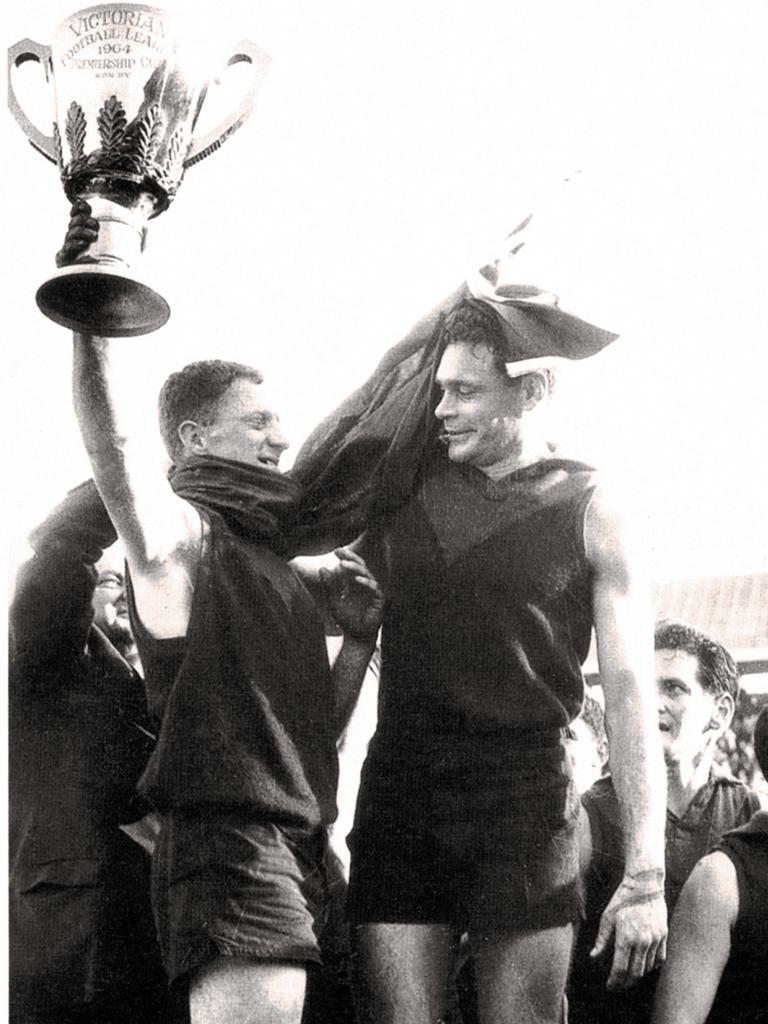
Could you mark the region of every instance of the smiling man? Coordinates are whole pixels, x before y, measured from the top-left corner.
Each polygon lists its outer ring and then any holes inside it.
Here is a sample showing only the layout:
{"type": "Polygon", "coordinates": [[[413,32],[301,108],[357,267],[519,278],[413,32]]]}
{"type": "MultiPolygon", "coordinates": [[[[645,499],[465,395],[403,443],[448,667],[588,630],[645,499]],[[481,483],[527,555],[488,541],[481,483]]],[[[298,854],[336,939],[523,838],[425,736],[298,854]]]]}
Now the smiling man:
{"type": "Polygon", "coordinates": [[[346,636],[332,675],[327,660],[323,626],[315,603],[286,559],[299,486],[279,472],[279,459],[288,444],[259,372],[243,364],[214,360],[192,363],[166,380],[159,401],[161,431],[173,465],[168,480],[132,437],[123,396],[113,380],[110,340],[75,335],[74,394],[81,428],[99,489],[125,547],[130,574],[131,615],[146,677],[150,712],[159,726],[158,742],[139,787],[160,813],[161,827],[153,862],[153,904],[166,970],[193,1022],[298,1022],[301,1016],[307,964],[319,960],[314,917],[324,909],[325,826],[334,819],[337,776],[336,739],[348,682],[361,679],[374,646],[380,615],[378,589],[358,556],[340,551],[343,570],[358,583],[355,594],[339,587],[333,609],[346,636]]]}
{"type": "Polygon", "coordinates": [[[299,486],[279,472],[279,459],[288,444],[258,370],[218,359],[193,363],[168,378],[159,397],[160,427],[173,466],[168,479],[132,436],[122,393],[113,381],[110,340],[75,335],[74,399],[95,479],[125,547],[130,574],[131,617],[146,677],[150,712],[159,727],[158,742],[139,787],[160,813],[161,826],[153,861],[153,904],[166,970],[194,1024],[300,1020],[307,964],[319,959],[314,919],[324,908],[325,827],[334,819],[337,776],[336,738],[347,681],[361,678],[374,647],[379,621],[378,589],[358,556],[340,551],[342,570],[357,581],[356,597],[340,589],[333,610],[346,636],[332,676],[327,659],[323,625],[314,601],[286,559],[299,486]]]}
{"type": "MultiPolygon", "coordinates": [[[[596,627],[610,736],[626,830],[626,870],[605,913],[600,944],[616,935],[613,971],[617,984],[639,975],[663,955],[666,923],[663,895],[663,803],[651,781],[662,765],[652,701],[651,623],[631,534],[590,466],[556,456],[549,441],[546,409],[555,366],[564,355],[561,334],[553,329],[539,333],[539,350],[484,302],[467,296],[448,311],[439,330],[436,381],[440,399],[432,407],[441,443],[428,449],[412,495],[363,539],[363,551],[386,583],[378,725],[364,768],[351,844],[350,915],[357,928],[360,1006],[365,1021],[377,1024],[432,1024],[445,1015],[456,941],[466,931],[475,958],[479,1020],[560,1022],[574,926],[582,911],[576,829],[579,805],[565,746],[565,727],[578,714],[584,695],[581,667],[596,627]]],[[[570,355],[590,353],[584,333],[570,355]]]]}
{"type": "Polygon", "coordinates": [[[446,447],[449,461],[476,467],[491,479],[501,479],[515,470],[549,455],[549,444],[542,443],[541,428],[533,430],[529,421],[521,430],[523,413],[532,413],[551,391],[554,379],[552,370],[544,369],[532,374],[516,371],[509,372],[503,354],[496,353],[481,341],[456,343],[447,346],[439,365],[436,381],[443,395],[434,412],[441,424],[440,439],[446,447]]]}
{"type": "MultiPolygon", "coordinates": [[[[658,622],[655,631],[655,664],[659,731],[667,770],[666,861],[666,898],[671,916],[685,882],[697,861],[715,847],[723,833],[747,822],[760,805],[758,794],[714,766],[714,757],[718,741],[731,723],[739,690],[739,672],[730,654],[718,643],[692,627],[672,621],[658,622]]],[[[615,791],[610,778],[598,781],[583,800],[589,820],[592,850],[588,878],[588,916],[577,946],[572,979],[571,1017],[575,1022],[648,1021],[658,974],[653,974],[626,995],[605,991],[606,968],[601,965],[590,965],[587,955],[601,912],[621,871],[621,828],[615,791]]]]}
{"type": "Polygon", "coordinates": [[[104,554],[96,565],[97,579],[92,605],[94,616],[94,625],[98,627],[110,641],[117,651],[133,668],[140,669],[137,649],[130,623],[122,550],[112,548],[104,554]]]}
{"type": "MultiPolygon", "coordinates": [[[[358,555],[342,549],[328,590],[331,610],[345,637],[331,674],[320,611],[288,559],[298,506],[299,484],[279,472],[279,460],[288,444],[260,372],[243,364],[215,359],[190,364],[166,380],[159,399],[160,429],[173,466],[168,476],[136,431],[133,404],[114,365],[112,339],[75,334],[73,368],[75,409],[97,487],[124,548],[129,571],[131,619],[145,672],[149,709],[158,729],[158,741],[138,788],[159,812],[161,827],[153,857],[152,899],[165,969],[178,997],[181,1018],[195,1024],[298,1024],[302,1015],[307,965],[320,959],[314,919],[325,910],[327,826],[335,817],[338,768],[336,738],[374,648],[381,615],[381,592],[358,555]]],[[[99,231],[86,203],[76,202],[58,264],[75,261],[99,231]]]]}

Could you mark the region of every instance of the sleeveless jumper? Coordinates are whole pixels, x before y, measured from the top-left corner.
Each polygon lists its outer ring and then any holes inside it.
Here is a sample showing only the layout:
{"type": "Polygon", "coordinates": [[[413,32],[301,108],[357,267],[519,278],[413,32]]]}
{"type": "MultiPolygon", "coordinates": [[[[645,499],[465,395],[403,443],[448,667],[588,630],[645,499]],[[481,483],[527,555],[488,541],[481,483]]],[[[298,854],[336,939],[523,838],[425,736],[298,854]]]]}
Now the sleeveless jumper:
{"type": "Polygon", "coordinates": [[[768,1020],[768,893],[768,812],[761,811],[756,813],[748,824],[725,835],[716,849],[731,858],[736,871],[739,899],[739,912],[732,933],[730,955],[725,967],[716,999],[708,1020],[715,1024],[766,1024],[768,1020]]]}
{"type": "Polygon", "coordinates": [[[140,790],[159,810],[242,811],[257,819],[310,828],[330,823],[336,815],[337,756],[332,721],[333,697],[322,624],[314,602],[294,570],[279,555],[232,530],[217,512],[199,509],[209,525],[199,563],[187,637],[160,641],[149,636],[132,606],[132,618],[146,678],[150,714],[160,723],[157,745],[140,783],[140,790]]]}
{"type": "MultiPolygon", "coordinates": [[[[582,664],[588,654],[592,624],[592,575],[584,549],[584,518],[595,484],[595,473],[583,464],[557,459],[541,461],[494,483],[478,470],[451,463],[442,452],[432,459],[412,500],[388,520],[376,540],[389,596],[383,627],[378,727],[364,768],[352,841],[352,916],[365,921],[367,911],[354,909],[372,878],[361,862],[373,863],[375,848],[395,835],[410,837],[411,849],[449,849],[457,864],[493,863],[495,875],[520,880],[502,885],[501,901],[538,921],[573,920],[581,909],[572,831],[579,807],[562,741],[563,728],[578,714],[583,697],[582,664]]],[[[481,886],[473,913],[484,899],[491,914],[500,891],[495,883],[481,886]]]]}

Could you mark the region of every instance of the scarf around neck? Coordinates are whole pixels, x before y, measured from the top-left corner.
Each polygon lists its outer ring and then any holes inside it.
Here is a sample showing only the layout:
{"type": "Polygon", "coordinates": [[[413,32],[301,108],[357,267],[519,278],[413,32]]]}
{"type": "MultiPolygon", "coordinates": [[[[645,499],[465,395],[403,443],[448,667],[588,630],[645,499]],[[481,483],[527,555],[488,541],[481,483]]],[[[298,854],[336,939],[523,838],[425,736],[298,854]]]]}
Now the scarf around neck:
{"type": "Polygon", "coordinates": [[[192,504],[217,513],[233,531],[249,540],[269,547],[279,554],[286,554],[290,545],[290,536],[294,528],[301,490],[299,483],[290,477],[268,469],[214,456],[193,456],[182,465],[171,467],[169,481],[175,493],[192,504]]]}

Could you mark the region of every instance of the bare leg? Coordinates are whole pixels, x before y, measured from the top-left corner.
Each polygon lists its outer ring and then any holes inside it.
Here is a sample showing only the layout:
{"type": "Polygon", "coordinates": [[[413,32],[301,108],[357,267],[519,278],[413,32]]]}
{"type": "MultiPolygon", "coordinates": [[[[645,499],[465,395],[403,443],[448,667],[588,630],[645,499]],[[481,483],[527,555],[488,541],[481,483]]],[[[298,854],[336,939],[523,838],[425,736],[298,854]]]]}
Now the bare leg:
{"type": "Polygon", "coordinates": [[[450,925],[370,924],[358,927],[355,936],[355,983],[357,1002],[363,1024],[437,1024],[445,1012],[449,980],[455,963],[456,935],[450,925]]]}
{"type": "Polygon", "coordinates": [[[190,1024],[300,1024],[306,983],[306,973],[303,966],[283,963],[276,963],[224,956],[218,956],[195,973],[191,978],[189,990],[190,1024]]]}
{"type": "Polygon", "coordinates": [[[478,1015],[480,1024],[561,1024],[563,1001],[573,938],[573,925],[539,931],[526,931],[502,938],[493,937],[474,941],[478,997],[478,1015]]]}

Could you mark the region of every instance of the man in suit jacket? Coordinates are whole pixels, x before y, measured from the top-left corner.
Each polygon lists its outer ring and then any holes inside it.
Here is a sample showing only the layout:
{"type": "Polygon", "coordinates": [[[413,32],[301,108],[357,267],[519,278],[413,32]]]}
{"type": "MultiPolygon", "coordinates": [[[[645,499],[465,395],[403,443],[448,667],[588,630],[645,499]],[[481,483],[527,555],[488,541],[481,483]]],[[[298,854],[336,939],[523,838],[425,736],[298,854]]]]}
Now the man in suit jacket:
{"type": "Polygon", "coordinates": [[[134,665],[135,649],[128,622],[121,564],[101,557],[116,535],[92,483],[72,491],[29,539],[35,554],[21,569],[11,610],[10,711],[10,1018],[17,1023],[148,1024],[164,1020],[165,985],[149,902],[149,856],[119,827],[145,814],[133,793],[152,746],[142,680],[134,665]]]}

